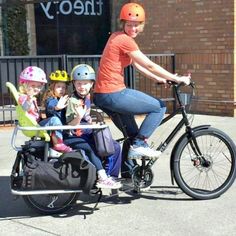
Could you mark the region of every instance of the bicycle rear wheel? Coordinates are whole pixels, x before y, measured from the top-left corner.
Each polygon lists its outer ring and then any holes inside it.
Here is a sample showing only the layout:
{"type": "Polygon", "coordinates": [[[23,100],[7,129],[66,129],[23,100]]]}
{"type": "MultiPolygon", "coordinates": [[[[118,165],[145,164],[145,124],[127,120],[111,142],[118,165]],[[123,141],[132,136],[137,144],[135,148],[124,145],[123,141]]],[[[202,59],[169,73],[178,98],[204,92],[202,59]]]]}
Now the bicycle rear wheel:
{"type": "Polygon", "coordinates": [[[230,137],[220,130],[210,127],[211,128],[199,130],[194,132],[200,150],[203,158],[195,154],[190,144],[191,141],[185,136],[180,142],[176,150],[173,167],[174,175],[176,181],[178,185],[182,190],[185,193],[193,198],[202,200],[211,199],[218,197],[228,190],[235,180],[236,172],[235,160],[236,156],[236,149],[234,143],[230,138],[230,137]]]}
{"type": "Polygon", "coordinates": [[[34,210],[41,214],[49,215],[54,214],[59,214],[64,212],[69,209],[72,205],[78,198],[79,193],[61,193],[59,194],[47,194],[31,195],[27,195],[23,196],[23,198],[27,205],[34,210]]]}

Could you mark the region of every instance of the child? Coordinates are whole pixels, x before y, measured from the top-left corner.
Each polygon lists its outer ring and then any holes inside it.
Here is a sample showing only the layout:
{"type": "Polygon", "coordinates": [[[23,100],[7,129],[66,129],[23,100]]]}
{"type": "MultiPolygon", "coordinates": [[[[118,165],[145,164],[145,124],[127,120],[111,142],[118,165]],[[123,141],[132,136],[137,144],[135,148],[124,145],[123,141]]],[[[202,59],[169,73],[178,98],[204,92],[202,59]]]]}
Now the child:
{"type": "MultiPolygon", "coordinates": [[[[43,106],[45,107],[45,111],[47,119],[42,120],[40,123],[41,126],[60,126],[66,123],[65,120],[65,112],[67,104],[68,98],[69,98],[67,92],[68,83],[70,79],[66,71],[62,71],[58,70],[54,72],[49,75],[51,81],[48,90],[44,93],[43,100],[43,106]]],[[[73,150],[68,146],[64,144],[63,139],[63,135],[61,130],[56,130],[58,131],[53,131],[51,135],[53,144],[53,149],[59,152],[65,153],[70,152],[73,150]]]]}
{"type": "Polygon", "coordinates": [[[20,73],[19,80],[19,90],[20,94],[18,102],[22,107],[27,112],[30,117],[38,122],[40,121],[40,115],[36,97],[41,91],[43,87],[47,82],[46,75],[44,71],[40,68],[35,66],[30,66],[26,68],[20,73]]]}
{"type": "MultiPolygon", "coordinates": [[[[74,67],[71,73],[71,77],[73,84],[75,90],[72,95],[68,102],[66,114],[67,123],[71,125],[78,125],[84,123],[89,124],[93,123],[90,114],[91,101],[90,100],[90,91],[95,81],[95,73],[92,67],[85,64],[81,64],[74,67]]],[[[107,161],[110,160],[114,163],[111,165],[107,165],[107,169],[105,170],[99,157],[97,156],[91,129],[86,130],[84,129],[72,131],[74,135],[66,140],[69,145],[73,145],[73,149],[83,149],[90,160],[95,166],[97,170],[98,177],[97,186],[99,188],[106,188],[117,189],[121,187],[121,184],[114,179],[113,177],[118,178],[121,162],[121,152],[120,145],[114,141],[115,152],[116,153],[109,157],[106,157],[107,161]],[[106,171],[112,176],[110,178],[106,172],[106,171]]]]}

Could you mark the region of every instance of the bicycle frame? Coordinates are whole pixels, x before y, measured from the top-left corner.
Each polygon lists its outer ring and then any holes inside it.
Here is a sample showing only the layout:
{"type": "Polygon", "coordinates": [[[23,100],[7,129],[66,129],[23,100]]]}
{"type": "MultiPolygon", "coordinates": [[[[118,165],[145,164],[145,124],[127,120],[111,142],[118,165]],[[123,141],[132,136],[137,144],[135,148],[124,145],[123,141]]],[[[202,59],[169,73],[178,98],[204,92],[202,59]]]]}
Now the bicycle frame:
{"type": "MultiPolygon", "coordinates": [[[[191,147],[194,152],[196,156],[200,157],[201,161],[207,164],[205,159],[202,154],[197,143],[196,138],[194,134],[194,132],[200,129],[207,129],[211,126],[209,125],[205,125],[199,126],[192,128],[190,123],[188,117],[186,110],[186,105],[181,98],[181,95],[180,88],[185,85],[182,83],[179,84],[171,83],[173,87],[174,93],[177,101],[179,105],[176,110],[171,113],[165,117],[162,121],[160,125],[162,125],[167,122],[178,114],[182,114],[182,118],[172,131],[165,140],[165,141],[160,144],[157,148],[157,150],[164,152],[170,143],[176,135],[181,129],[185,125],[186,129],[183,135],[186,135],[190,142],[191,147]]],[[[151,159],[147,161],[146,161],[145,157],[141,157],[141,172],[145,172],[145,169],[151,168],[153,164],[158,160],[156,159],[151,159]]],[[[120,139],[116,140],[119,141],[124,141],[123,142],[129,139],[126,128],[124,126],[118,114],[116,112],[115,114],[118,119],[119,119],[124,137],[120,139]]],[[[173,155],[174,151],[172,151],[170,162],[171,173],[172,179],[172,184],[173,182],[172,166],[173,162],[173,155]]],[[[194,93],[194,84],[192,81],[189,86],[192,88],[192,92],[191,97],[194,93]]]]}
{"type": "MultiPolygon", "coordinates": [[[[188,119],[186,109],[186,105],[184,104],[183,103],[180,98],[179,88],[184,85],[181,83],[179,84],[173,84],[174,88],[174,92],[177,100],[179,104],[179,107],[174,111],[165,117],[162,121],[160,125],[160,126],[167,122],[171,119],[178,114],[182,113],[182,118],[179,123],[178,123],[174,129],[169,135],[164,142],[161,143],[157,149],[163,152],[167,148],[168,144],[172,141],[175,136],[185,124],[187,131],[185,132],[189,132],[191,137],[192,137],[191,133],[192,129],[190,125],[190,123],[188,119]]],[[[118,113],[114,113],[113,118],[116,116],[119,120],[119,122],[121,125],[122,132],[124,137],[120,139],[117,139],[117,141],[124,141],[128,139],[129,139],[126,128],[123,125],[118,113]]],[[[192,82],[191,86],[194,90],[194,85],[192,82]]],[[[197,151],[200,153],[200,150],[197,151]]]]}
{"type": "MultiPolygon", "coordinates": [[[[157,148],[156,150],[161,150],[159,151],[164,152],[170,143],[176,135],[181,129],[185,125],[186,129],[183,135],[187,135],[188,140],[189,139],[191,147],[195,154],[200,157],[201,161],[207,165],[208,164],[201,152],[197,143],[196,138],[194,134],[194,132],[200,129],[206,129],[210,127],[210,125],[204,125],[192,128],[190,123],[188,117],[187,118],[186,106],[180,98],[180,94],[179,89],[184,84],[174,84],[174,93],[178,102],[179,106],[177,109],[165,117],[162,121],[160,125],[162,125],[167,122],[178,114],[182,113],[182,118],[172,131],[165,140],[165,141],[160,144],[157,148]]],[[[144,172],[146,168],[151,168],[153,164],[158,160],[156,159],[150,159],[146,164],[146,162],[145,158],[142,158],[141,171],[144,172]]],[[[170,160],[171,180],[173,185],[174,183],[173,166],[173,154],[175,150],[175,148],[173,148],[170,160]]],[[[192,83],[189,85],[193,88],[192,92],[194,92],[194,84],[192,83]]]]}

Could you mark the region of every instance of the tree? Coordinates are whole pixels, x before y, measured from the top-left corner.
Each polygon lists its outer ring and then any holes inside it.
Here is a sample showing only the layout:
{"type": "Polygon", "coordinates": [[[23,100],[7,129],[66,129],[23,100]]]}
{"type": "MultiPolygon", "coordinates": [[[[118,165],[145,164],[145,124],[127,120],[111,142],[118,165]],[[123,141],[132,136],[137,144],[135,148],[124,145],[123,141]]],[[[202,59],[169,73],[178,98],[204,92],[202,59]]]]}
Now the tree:
{"type": "Polygon", "coordinates": [[[2,9],[2,26],[4,38],[5,54],[6,55],[12,56],[21,55],[29,55],[28,37],[26,25],[26,10],[24,5],[20,4],[9,7],[3,8],[2,9]]]}

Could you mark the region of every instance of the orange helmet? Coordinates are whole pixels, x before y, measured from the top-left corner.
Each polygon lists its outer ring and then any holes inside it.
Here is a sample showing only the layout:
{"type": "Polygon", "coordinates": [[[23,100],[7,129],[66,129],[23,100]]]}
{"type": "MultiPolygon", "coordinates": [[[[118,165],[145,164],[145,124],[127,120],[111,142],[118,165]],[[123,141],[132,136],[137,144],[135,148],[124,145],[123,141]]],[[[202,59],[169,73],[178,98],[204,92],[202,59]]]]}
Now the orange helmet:
{"type": "Polygon", "coordinates": [[[120,20],[134,21],[138,21],[141,22],[145,21],[145,12],[142,6],[136,3],[126,3],[122,8],[120,14],[120,20]]]}

